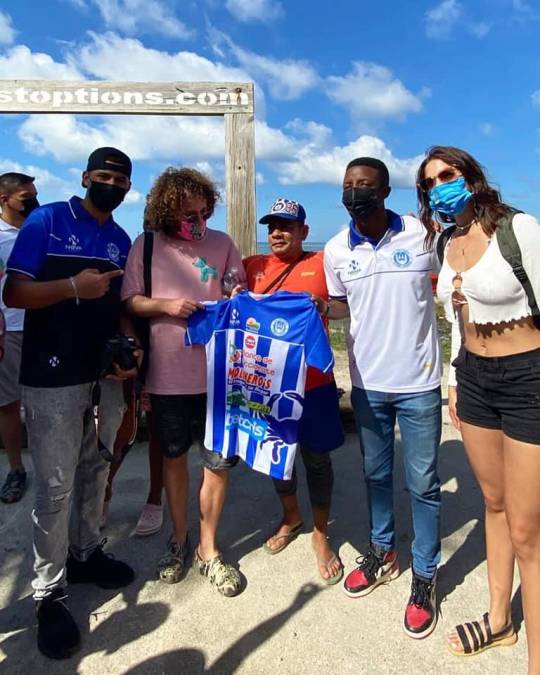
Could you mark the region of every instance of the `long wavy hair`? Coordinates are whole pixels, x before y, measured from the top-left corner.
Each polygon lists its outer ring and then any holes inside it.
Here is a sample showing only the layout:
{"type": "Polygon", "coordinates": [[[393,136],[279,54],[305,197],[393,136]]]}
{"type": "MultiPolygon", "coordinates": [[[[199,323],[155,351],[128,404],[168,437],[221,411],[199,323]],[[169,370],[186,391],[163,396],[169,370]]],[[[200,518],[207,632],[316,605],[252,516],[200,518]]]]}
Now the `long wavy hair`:
{"type": "Polygon", "coordinates": [[[211,216],[220,197],[217,187],[209,177],[192,168],[180,168],[168,167],[155,181],[148,195],[144,216],[144,229],[160,231],[169,236],[175,233],[178,223],[178,217],[186,199],[195,196],[206,200],[209,216],[211,216]]]}
{"type": "MultiPolygon", "coordinates": [[[[495,232],[499,220],[508,213],[511,207],[502,201],[499,191],[488,183],[485,169],[467,152],[458,148],[450,146],[432,146],[428,151],[418,170],[416,180],[420,219],[427,231],[426,240],[426,247],[431,248],[438,227],[434,221],[435,215],[429,205],[429,194],[420,187],[422,181],[425,177],[425,167],[431,160],[438,159],[455,168],[461,173],[469,189],[473,194],[472,203],[476,220],[478,221],[486,235],[490,236],[495,232]]],[[[444,216],[436,216],[443,220],[444,216]]],[[[453,218],[448,220],[453,223],[453,218]]]]}

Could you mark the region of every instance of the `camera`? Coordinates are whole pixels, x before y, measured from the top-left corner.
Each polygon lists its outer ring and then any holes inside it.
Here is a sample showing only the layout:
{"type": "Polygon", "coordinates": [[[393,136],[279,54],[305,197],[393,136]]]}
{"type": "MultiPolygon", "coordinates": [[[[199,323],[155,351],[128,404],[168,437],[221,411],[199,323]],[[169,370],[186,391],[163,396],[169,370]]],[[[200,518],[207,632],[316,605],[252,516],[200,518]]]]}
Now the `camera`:
{"type": "Polygon", "coordinates": [[[137,360],[133,353],[140,348],[136,340],[132,337],[122,335],[118,335],[107,340],[103,347],[100,359],[100,363],[99,374],[100,378],[110,374],[114,374],[114,367],[115,363],[120,369],[127,371],[137,367],[137,360]]]}

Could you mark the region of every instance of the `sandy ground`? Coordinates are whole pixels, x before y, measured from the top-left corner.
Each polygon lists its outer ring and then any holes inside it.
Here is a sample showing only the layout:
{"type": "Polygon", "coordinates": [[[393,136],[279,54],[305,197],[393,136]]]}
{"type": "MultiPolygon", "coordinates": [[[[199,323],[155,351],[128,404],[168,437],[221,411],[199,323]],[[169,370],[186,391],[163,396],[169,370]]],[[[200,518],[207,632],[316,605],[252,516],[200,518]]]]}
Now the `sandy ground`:
{"type": "MultiPolygon", "coordinates": [[[[82,629],[83,647],[78,655],[63,663],[47,661],[35,648],[36,629],[30,585],[32,564],[30,514],[32,502],[31,459],[24,456],[30,472],[30,488],[22,502],[11,506],[0,504],[0,552],[2,567],[0,586],[0,672],[7,675],[35,673],[128,674],[223,674],[422,673],[526,673],[526,640],[518,593],[514,599],[514,616],[520,639],[514,648],[497,649],[470,659],[456,659],[445,650],[445,634],[458,621],[480,618],[487,606],[481,498],[456,434],[446,418],[440,454],[440,472],[443,484],[443,559],[439,574],[440,619],[436,631],[424,641],[413,641],[402,632],[403,613],[410,586],[410,513],[408,495],[404,487],[399,444],[396,453],[395,505],[398,547],[402,573],[397,580],[362,599],[351,600],[338,588],[321,585],[310,545],[310,519],[302,470],[300,492],[307,531],[278,556],[269,556],[260,548],[266,536],[279,520],[279,505],[269,480],[241,465],[234,470],[219,535],[225,557],[238,563],[246,581],[243,593],[234,599],[221,598],[204,579],[190,570],[182,582],[170,587],[156,581],[155,566],[169,535],[168,521],[160,533],[144,540],[130,536],[148,490],[146,449],[142,444],[133,448],[117,478],[110,522],[104,534],[108,539],[108,550],[133,565],[138,575],[133,585],[119,594],[86,586],[71,587],[69,604],[82,629]]],[[[367,543],[368,527],[359,448],[354,434],[348,433],[345,445],[334,453],[335,493],[330,536],[348,570],[367,543]]],[[[197,514],[195,491],[201,470],[196,452],[191,454],[192,488],[189,507],[192,541],[197,539],[197,514]]],[[[338,382],[346,387],[345,355],[338,354],[338,382]]],[[[4,456],[0,468],[3,474],[7,466],[4,456]]]]}

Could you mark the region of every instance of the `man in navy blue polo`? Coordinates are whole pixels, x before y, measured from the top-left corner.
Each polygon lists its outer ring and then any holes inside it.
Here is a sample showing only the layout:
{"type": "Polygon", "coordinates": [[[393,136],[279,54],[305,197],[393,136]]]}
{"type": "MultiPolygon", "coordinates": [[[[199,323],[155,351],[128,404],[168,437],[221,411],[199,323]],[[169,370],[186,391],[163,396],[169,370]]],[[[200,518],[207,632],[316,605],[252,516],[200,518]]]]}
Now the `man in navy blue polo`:
{"type": "MultiPolygon", "coordinates": [[[[87,192],[83,200],[74,195],[69,201],[49,204],[32,211],[21,230],[7,264],[8,277],[4,291],[5,305],[26,310],[22,351],[21,380],[29,439],[35,470],[35,505],[32,514],[34,529],[35,578],[33,584],[38,620],[38,649],[50,658],[67,658],[79,648],[80,631],[64,603],[66,581],[93,583],[105,588],[119,588],[131,583],[135,575],[129,566],[106,555],[99,544],[99,526],[108,466],[99,450],[93,412],[93,396],[100,373],[100,356],[106,342],[117,334],[130,332],[121,314],[120,284],[130,244],[129,236],[112,219],[111,213],[123,200],[131,185],[131,162],[128,156],[112,147],[96,149],[90,156],[81,181],[87,192]]],[[[135,375],[135,370],[122,371],[115,364],[114,374],[100,380],[99,435],[100,447],[111,448],[124,411],[122,380],[135,375]]]]}

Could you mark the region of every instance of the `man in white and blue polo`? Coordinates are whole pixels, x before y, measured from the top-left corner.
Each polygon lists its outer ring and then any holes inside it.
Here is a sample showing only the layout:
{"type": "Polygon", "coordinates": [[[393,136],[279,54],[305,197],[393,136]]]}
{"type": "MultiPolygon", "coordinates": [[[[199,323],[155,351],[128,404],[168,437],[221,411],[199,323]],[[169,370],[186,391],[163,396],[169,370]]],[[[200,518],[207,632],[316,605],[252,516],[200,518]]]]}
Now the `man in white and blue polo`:
{"type": "Polygon", "coordinates": [[[431,283],[435,254],[424,247],[424,232],[421,224],[415,217],[399,215],[385,208],[385,200],[391,192],[387,167],[379,160],[370,157],[353,160],[347,167],[343,183],[343,203],[351,216],[349,227],[330,240],[325,247],[325,271],[331,303],[328,317],[336,319],[350,315],[349,361],[352,384],[352,401],[363,457],[370,521],[370,545],[365,555],[358,559],[358,567],[345,578],[344,589],[350,597],[360,597],[399,575],[393,511],[393,462],[396,419],[400,428],[406,481],[411,500],[414,535],[412,547],[412,591],[405,610],[404,629],[413,638],[426,637],[435,627],[437,618],[435,588],[437,566],[440,560],[440,483],[437,473],[437,457],[441,431],[441,362],[431,283]]]}
{"type": "Polygon", "coordinates": [[[99,439],[106,448],[112,446],[125,409],[122,380],[136,375],[136,369],[114,367],[114,373],[96,383],[104,374],[100,356],[109,340],[130,328],[122,317],[120,294],[121,278],[131,243],[127,234],[112,218],[112,211],[119,206],[130,188],[131,164],[129,157],[115,148],[98,148],[90,156],[81,181],[87,192],[83,199],[75,196],[68,201],[49,204],[33,210],[20,231],[8,261],[4,300],[7,306],[26,309],[23,338],[20,377],[35,475],[34,537],[35,577],[33,584],[38,623],[38,649],[50,658],[67,658],[79,648],[80,638],[78,627],[64,603],[66,583],[85,582],[108,588],[120,588],[132,582],[135,573],[128,565],[105,554],[99,542],[99,525],[108,469],[108,465],[99,449],[93,412],[96,391],[102,390],[99,411],[99,439]]]}

